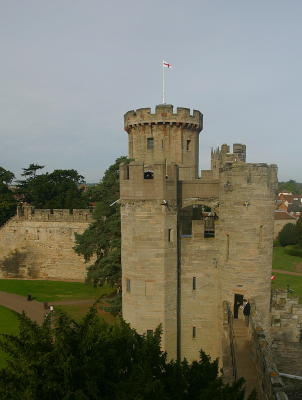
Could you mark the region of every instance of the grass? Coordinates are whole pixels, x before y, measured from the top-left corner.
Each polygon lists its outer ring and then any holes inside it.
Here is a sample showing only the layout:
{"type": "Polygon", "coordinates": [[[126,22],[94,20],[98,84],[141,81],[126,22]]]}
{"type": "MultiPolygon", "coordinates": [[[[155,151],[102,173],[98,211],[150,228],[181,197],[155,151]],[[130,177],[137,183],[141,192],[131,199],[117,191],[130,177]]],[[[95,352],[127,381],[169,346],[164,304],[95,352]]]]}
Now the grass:
{"type": "MultiPolygon", "coordinates": [[[[19,321],[16,313],[2,306],[0,306],[0,333],[11,334],[18,334],[19,328],[19,321]]],[[[6,354],[1,349],[0,351],[0,368],[2,368],[5,366],[6,354]]]]}
{"type": "Polygon", "coordinates": [[[3,291],[20,295],[25,296],[30,293],[37,301],[58,301],[67,300],[90,299],[95,299],[103,295],[109,295],[115,290],[108,286],[99,287],[95,288],[90,285],[84,283],[76,282],[49,281],[37,280],[34,281],[30,280],[1,279],[0,280],[0,291],[3,291]]]}
{"type": "Polygon", "coordinates": [[[276,277],[272,284],[272,288],[278,288],[287,289],[287,288],[289,284],[289,288],[294,290],[295,291],[291,294],[294,296],[298,296],[299,298],[299,302],[302,303],[302,276],[296,276],[284,274],[277,273],[273,273],[276,277]]]}
{"type": "Polygon", "coordinates": [[[285,248],[283,247],[274,247],[273,252],[273,269],[277,269],[290,271],[293,272],[302,272],[302,257],[292,256],[285,253],[285,248]]]}

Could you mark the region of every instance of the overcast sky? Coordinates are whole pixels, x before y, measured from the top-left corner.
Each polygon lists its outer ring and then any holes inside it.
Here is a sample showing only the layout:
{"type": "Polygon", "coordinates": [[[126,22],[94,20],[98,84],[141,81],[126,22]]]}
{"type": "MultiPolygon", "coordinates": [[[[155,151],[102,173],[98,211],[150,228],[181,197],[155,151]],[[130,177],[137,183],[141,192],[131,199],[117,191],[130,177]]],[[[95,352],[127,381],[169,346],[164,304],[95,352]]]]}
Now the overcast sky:
{"type": "Polygon", "coordinates": [[[110,164],[119,156],[127,154],[127,134],[123,130],[123,114],[131,109],[156,105],[161,102],[161,60],[165,59],[176,67],[167,71],[167,102],[173,105],[198,109],[204,114],[204,129],[200,138],[200,168],[209,168],[210,147],[226,143],[246,143],[248,162],[278,163],[280,180],[295,179],[302,182],[301,154],[302,32],[302,0],[186,0],[165,1],[161,0],[110,0],[0,0],[0,165],[16,174],[31,162],[47,165],[47,170],[75,168],[90,182],[97,182],[110,164]]]}

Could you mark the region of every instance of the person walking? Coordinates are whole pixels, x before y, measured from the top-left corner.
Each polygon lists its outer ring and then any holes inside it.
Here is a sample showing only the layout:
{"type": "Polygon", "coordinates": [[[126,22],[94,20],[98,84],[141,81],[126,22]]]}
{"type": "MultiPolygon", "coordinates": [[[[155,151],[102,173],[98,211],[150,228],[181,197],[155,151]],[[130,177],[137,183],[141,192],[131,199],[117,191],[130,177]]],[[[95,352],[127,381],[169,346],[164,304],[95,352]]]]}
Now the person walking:
{"type": "Polygon", "coordinates": [[[249,304],[248,300],[244,299],[243,302],[243,314],[245,319],[245,323],[247,327],[249,324],[250,308],[250,302],[249,304]]]}

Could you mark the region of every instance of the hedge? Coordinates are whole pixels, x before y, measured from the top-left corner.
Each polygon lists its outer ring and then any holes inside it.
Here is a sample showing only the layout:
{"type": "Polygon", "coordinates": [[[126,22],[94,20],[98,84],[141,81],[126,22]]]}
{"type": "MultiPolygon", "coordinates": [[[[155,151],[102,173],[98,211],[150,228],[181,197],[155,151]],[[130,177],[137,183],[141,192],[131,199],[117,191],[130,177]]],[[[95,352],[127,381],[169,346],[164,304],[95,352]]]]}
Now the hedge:
{"type": "Polygon", "coordinates": [[[285,249],[285,253],[289,255],[301,257],[302,259],[302,248],[294,247],[286,247],[285,249]]]}

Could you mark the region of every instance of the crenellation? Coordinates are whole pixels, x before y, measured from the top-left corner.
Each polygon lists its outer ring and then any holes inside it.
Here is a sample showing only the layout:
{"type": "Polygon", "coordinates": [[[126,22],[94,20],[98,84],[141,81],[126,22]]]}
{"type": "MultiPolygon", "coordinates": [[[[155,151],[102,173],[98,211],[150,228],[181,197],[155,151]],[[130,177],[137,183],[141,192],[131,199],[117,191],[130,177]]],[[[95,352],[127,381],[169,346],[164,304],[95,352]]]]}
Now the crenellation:
{"type": "Polygon", "coordinates": [[[175,124],[180,126],[183,125],[189,128],[202,130],[202,115],[199,111],[195,110],[191,113],[190,109],[186,108],[178,107],[176,113],[173,113],[173,105],[157,105],[155,109],[155,113],[151,113],[151,108],[143,108],[135,110],[131,110],[124,115],[125,127],[127,131],[133,127],[139,125],[152,124],[156,125],[161,124],[175,124]]]}
{"type": "Polygon", "coordinates": [[[36,209],[31,206],[19,206],[17,209],[17,213],[16,218],[22,220],[37,221],[41,221],[66,222],[88,222],[92,221],[93,208],[85,209],[75,209],[71,210],[65,209],[36,209]]]}

